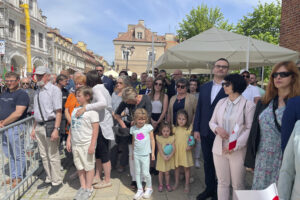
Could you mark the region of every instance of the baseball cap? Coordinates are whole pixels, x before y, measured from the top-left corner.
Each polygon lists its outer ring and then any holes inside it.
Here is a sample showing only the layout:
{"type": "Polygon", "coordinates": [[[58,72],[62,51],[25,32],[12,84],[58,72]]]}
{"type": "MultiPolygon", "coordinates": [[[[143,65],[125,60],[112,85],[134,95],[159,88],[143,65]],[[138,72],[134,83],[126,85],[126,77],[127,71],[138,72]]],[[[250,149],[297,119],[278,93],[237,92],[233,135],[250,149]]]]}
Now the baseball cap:
{"type": "Polygon", "coordinates": [[[245,69],[241,69],[243,70],[240,70],[240,74],[243,74],[244,72],[251,73],[247,70],[245,69]]]}
{"type": "Polygon", "coordinates": [[[46,74],[50,74],[51,73],[48,67],[44,66],[41,66],[37,67],[37,68],[34,74],[41,75],[46,74]]]}

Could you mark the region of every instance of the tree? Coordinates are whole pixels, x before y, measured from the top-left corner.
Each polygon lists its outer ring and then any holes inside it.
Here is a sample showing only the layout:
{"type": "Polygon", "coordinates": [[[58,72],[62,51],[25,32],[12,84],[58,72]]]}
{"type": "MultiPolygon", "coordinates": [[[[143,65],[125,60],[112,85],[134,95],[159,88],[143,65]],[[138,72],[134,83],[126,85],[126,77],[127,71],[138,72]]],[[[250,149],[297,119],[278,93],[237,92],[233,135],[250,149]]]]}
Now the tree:
{"type": "Polygon", "coordinates": [[[248,13],[248,15],[243,17],[237,24],[234,31],[237,33],[241,34],[265,41],[270,43],[277,44],[279,43],[280,22],[281,16],[281,3],[277,0],[276,4],[275,2],[269,4],[267,3],[261,4],[263,3],[259,2],[256,8],[255,6],[253,13],[248,13]]]}
{"type": "MultiPolygon", "coordinates": [[[[249,36],[253,38],[265,41],[277,45],[279,42],[280,25],[281,13],[281,4],[279,0],[277,0],[276,3],[266,3],[262,4],[260,1],[257,6],[258,7],[254,7],[254,11],[251,13],[249,13],[240,20],[239,21],[234,29],[234,32],[244,35],[249,36]]],[[[264,76],[264,81],[268,81],[271,71],[272,67],[265,67],[264,76]]],[[[250,69],[250,72],[258,75],[261,70],[257,68],[255,69],[250,69]]]]}
{"type": "Polygon", "coordinates": [[[189,15],[186,15],[186,19],[183,19],[182,23],[178,23],[180,28],[177,32],[180,41],[182,41],[190,38],[200,33],[213,27],[214,26],[218,28],[224,29],[229,31],[233,29],[233,25],[232,24],[228,24],[228,20],[224,20],[224,18],[223,14],[218,7],[214,8],[208,8],[206,4],[201,4],[201,6],[198,6],[196,9],[194,8],[191,10],[189,15]]]}

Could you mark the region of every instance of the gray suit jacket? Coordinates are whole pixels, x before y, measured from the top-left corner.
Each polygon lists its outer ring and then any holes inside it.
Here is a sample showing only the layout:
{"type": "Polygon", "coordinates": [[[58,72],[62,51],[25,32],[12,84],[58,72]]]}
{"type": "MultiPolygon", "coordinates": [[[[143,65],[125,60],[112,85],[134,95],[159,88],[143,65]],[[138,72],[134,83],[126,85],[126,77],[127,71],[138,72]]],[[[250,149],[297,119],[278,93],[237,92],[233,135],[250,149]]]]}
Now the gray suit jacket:
{"type": "Polygon", "coordinates": [[[291,136],[284,152],[283,160],[280,172],[278,185],[278,189],[280,200],[299,200],[300,198],[300,121],[299,119],[296,123],[291,136]]]}

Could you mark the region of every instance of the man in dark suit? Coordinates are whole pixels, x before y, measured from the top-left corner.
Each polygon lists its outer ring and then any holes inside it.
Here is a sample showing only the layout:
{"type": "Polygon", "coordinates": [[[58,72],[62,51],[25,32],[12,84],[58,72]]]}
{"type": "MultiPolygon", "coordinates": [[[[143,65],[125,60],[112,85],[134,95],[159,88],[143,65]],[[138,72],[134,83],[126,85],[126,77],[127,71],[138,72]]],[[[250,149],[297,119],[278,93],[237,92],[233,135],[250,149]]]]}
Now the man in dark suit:
{"type": "Polygon", "coordinates": [[[281,144],[283,153],[288,142],[295,125],[295,124],[299,119],[300,121],[300,96],[296,96],[296,97],[289,99],[287,103],[286,108],[283,115],[282,119],[281,132],[281,144]]]}
{"type": "Polygon", "coordinates": [[[104,74],[104,66],[102,64],[98,64],[100,65],[96,66],[96,71],[97,71],[99,76],[100,76],[103,83],[106,89],[109,91],[110,95],[112,95],[114,88],[113,80],[112,80],[108,77],[102,74],[104,74]]]}
{"type": "Polygon", "coordinates": [[[209,126],[209,122],[212,116],[215,107],[218,101],[226,96],[226,95],[222,86],[222,82],[225,76],[227,75],[229,67],[229,62],[223,58],[219,58],[215,63],[213,70],[214,77],[213,80],[205,84],[200,87],[197,109],[196,110],[193,129],[194,133],[194,137],[199,141],[201,140],[201,146],[203,154],[204,162],[205,179],[206,189],[201,193],[197,196],[197,200],[204,200],[210,197],[213,199],[217,199],[217,184],[215,171],[213,159],[212,148],[215,137],[215,134],[210,130],[209,126]]]}

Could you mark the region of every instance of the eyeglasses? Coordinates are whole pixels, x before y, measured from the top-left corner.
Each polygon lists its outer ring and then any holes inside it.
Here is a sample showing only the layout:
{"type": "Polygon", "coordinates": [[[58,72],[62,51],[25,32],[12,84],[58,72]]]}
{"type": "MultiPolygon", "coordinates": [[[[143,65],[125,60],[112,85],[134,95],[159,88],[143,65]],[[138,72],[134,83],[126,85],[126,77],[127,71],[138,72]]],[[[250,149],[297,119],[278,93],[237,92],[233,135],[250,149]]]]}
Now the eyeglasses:
{"type": "Polygon", "coordinates": [[[184,89],[187,87],[184,85],[178,85],[176,86],[178,90],[178,88],[184,89]]]}
{"type": "Polygon", "coordinates": [[[293,74],[293,72],[274,72],[272,75],[273,78],[277,78],[278,76],[278,75],[282,78],[288,77],[289,76],[293,74]]]}
{"type": "Polygon", "coordinates": [[[162,83],[156,83],[153,85],[158,86],[162,86],[162,83]]]}
{"type": "Polygon", "coordinates": [[[30,83],[25,82],[23,83],[21,84],[23,85],[30,85],[30,83]]]}
{"type": "Polygon", "coordinates": [[[121,84],[122,86],[123,82],[117,82],[117,84],[121,84]]]}
{"type": "Polygon", "coordinates": [[[11,83],[16,81],[18,80],[5,80],[6,83],[11,83]]]}
{"type": "Polygon", "coordinates": [[[229,82],[223,82],[222,85],[224,87],[228,87],[232,84],[229,82]]]}
{"type": "Polygon", "coordinates": [[[245,78],[250,78],[250,75],[241,75],[245,78]]]}
{"type": "Polygon", "coordinates": [[[216,68],[223,69],[228,69],[230,67],[226,65],[215,65],[216,68]]]}

